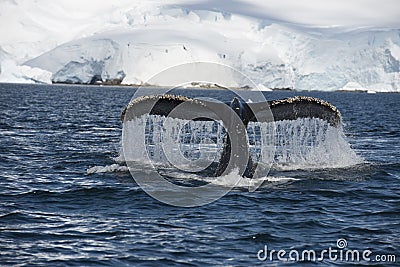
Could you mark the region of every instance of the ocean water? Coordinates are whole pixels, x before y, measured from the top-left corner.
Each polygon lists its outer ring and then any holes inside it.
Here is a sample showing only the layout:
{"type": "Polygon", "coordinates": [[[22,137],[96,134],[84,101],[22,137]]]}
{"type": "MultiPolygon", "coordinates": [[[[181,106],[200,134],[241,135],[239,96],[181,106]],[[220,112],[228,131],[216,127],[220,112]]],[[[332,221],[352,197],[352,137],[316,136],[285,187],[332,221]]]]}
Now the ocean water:
{"type": "MultiPolygon", "coordinates": [[[[286,250],[286,260],[290,251],[314,250],[319,257],[322,250],[337,249],[329,258],[327,254],[319,261],[300,259],[299,265],[354,265],[395,266],[400,260],[400,94],[375,94],[340,92],[325,93],[319,92],[265,92],[266,99],[277,99],[297,95],[305,95],[322,98],[338,107],[343,117],[346,150],[332,150],[336,159],[346,163],[336,167],[319,164],[318,158],[310,159],[300,165],[274,168],[258,190],[250,192],[244,187],[237,186],[225,196],[210,204],[192,208],[185,208],[167,205],[151,197],[141,189],[123,165],[114,160],[120,155],[122,125],[120,119],[121,110],[129,102],[135,91],[129,87],[65,86],[0,84],[0,265],[29,266],[103,266],[239,266],[288,265],[276,255],[264,258],[266,247],[269,256],[272,250],[286,250]],[[371,251],[366,260],[348,261],[343,256],[348,250],[371,251]]],[[[232,96],[221,90],[189,90],[177,92],[191,96],[206,96],[228,101],[232,96]]],[[[138,170],[146,171],[146,167],[138,165],[138,170]]]]}

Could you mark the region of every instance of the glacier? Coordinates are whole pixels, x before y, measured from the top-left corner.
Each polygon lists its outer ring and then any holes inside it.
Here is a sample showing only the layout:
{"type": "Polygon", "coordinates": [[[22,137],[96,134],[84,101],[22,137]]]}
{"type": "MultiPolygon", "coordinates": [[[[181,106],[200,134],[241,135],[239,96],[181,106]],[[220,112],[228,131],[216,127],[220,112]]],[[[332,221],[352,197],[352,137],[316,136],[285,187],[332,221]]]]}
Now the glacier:
{"type": "Polygon", "coordinates": [[[76,42],[72,42],[58,46],[58,47],[40,56],[26,62],[25,65],[42,69],[53,73],[51,80],[56,83],[91,84],[101,81],[109,82],[115,80],[123,81],[125,74],[121,68],[123,60],[120,45],[110,39],[85,39],[76,42]]]}
{"type": "MultiPolygon", "coordinates": [[[[261,1],[234,1],[235,7],[223,0],[217,5],[202,1],[153,1],[135,2],[122,0],[118,3],[95,4],[90,1],[84,4],[77,1],[61,1],[61,5],[49,0],[38,1],[54,8],[50,11],[29,1],[13,0],[0,4],[0,22],[8,21],[11,26],[8,30],[4,27],[0,32],[4,38],[0,42],[0,82],[18,82],[73,83],[85,84],[96,83],[130,84],[143,85],[153,76],[169,67],[192,62],[213,62],[230,66],[240,71],[262,88],[288,88],[298,90],[363,90],[391,92],[400,92],[400,23],[396,19],[388,26],[366,27],[358,24],[341,26],[329,25],[311,25],[276,17],[256,6],[266,5],[261,1]],[[11,18],[4,15],[7,11],[21,14],[11,18]],[[20,33],[24,36],[23,41],[18,40],[20,33]],[[75,10],[79,5],[83,10],[75,10]],[[65,16],[68,11],[72,16],[65,16]],[[29,16],[25,16],[29,8],[29,16]]],[[[155,85],[173,85],[173,77],[169,77],[155,85]]],[[[231,86],[243,87],[250,86],[237,78],[231,86]]]]}

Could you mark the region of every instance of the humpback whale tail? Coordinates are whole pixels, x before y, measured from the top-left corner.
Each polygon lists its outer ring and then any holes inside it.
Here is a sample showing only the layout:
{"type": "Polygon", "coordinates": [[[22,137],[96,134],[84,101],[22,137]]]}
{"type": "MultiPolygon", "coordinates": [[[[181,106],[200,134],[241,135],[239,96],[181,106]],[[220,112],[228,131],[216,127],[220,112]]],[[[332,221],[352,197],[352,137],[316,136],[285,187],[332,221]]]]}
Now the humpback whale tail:
{"type": "Polygon", "coordinates": [[[225,103],[200,99],[195,99],[183,96],[175,95],[152,95],[134,99],[126,106],[121,115],[121,120],[124,122],[136,119],[144,115],[157,115],[186,120],[205,121],[222,121],[226,130],[222,152],[215,172],[215,176],[220,176],[235,168],[239,168],[239,173],[246,177],[253,177],[257,164],[250,154],[246,128],[250,122],[268,122],[291,120],[295,120],[303,118],[314,118],[323,120],[333,127],[339,127],[341,122],[341,115],[337,108],[326,101],[316,98],[300,96],[266,102],[252,103],[247,103],[240,99],[235,97],[231,102],[225,103]]]}

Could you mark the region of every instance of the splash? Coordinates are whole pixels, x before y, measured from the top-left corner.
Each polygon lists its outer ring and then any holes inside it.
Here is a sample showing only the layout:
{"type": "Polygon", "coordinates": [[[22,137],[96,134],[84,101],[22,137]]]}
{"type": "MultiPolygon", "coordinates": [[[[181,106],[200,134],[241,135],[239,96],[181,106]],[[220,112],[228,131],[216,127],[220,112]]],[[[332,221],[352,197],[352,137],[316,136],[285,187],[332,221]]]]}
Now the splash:
{"type": "Polygon", "coordinates": [[[269,176],[254,178],[241,177],[237,172],[239,171],[235,170],[230,173],[226,175],[218,177],[212,177],[203,178],[203,180],[218,186],[231,187],[249,189],[256,187],[257,189],[261,184],[262,187],[273,186],[281,184],[285,184],[293,182],[300,179],[290,177],[278,176],[273,177],[269,176]]]}
{"type": "MultiPolygon", "coordinates": [[[[250,150],[253,160],[261,164],[272,164],[273,168],[280,170],[307,169],[340,168],[352,166],[363,162],[362,158],[357,155],[348,143],[341,127],[333,127],[323,120],[316,118],[304,118],[295,120],[287,120],[268,123],[250,122],[247,128],[250,150]]],[[[211,121],[189,121],[152,115],[146,115],[134,120],[125,122],[123,131],[130,148],[124,151],[127,159],[137,161],[150,161],[156,164],[163,164],[172,165],[180,170],[198,172],[220,159],[225,131],[221,122],[211,121]]]]}
{"type": "MultiPolygon", "coordinates": [[[[107,172],[126,172],[129,168],[123,165],[127,160],[135,162],[138,171],[146,172],[149,168],[156,168],[162,170],[162,174],[171,177],[199,180],[216,183],[222,185],[230,185],[230,181],[237,181],[234,172],[218,179],[212,177],[223,148],[223,141],[225,130],[220,121],[189,121],[152,115],[145,115],[133,120],[125,122],[123,126],[123,137],[129,149],[120,152],[120,156],[114,159],[118,163],[106,166],[95,166],[87,170],[87,174],[107,172]]],[[[342,127],[333,127],[323,120],[315,118],[303,118],[301,119],[280,121],[269,123],[250,122],[247,128],[248,140],[252,158],[258,165],[258,169],[272,165],[272,169],[279,170],[300,170],[336,168],[345,168],[365,162],[362,158],[356,154],[347,141],[342,127]]],[[[263,179],[267,181],[275,178],[262,174],[252,179],[245,178],[240,180],[240,186],[250,186],[261,181],[255,179],[263,179]]]]}
{"type": "Polygon", "coordinates": [[[171,165],[178,169],[185,171],[194,172],[200,171],[210,166],[213,162],[217,162],[222,152],[223,142],[223,138],[225,131],[221,123],[214,121],[190,121],[172,118],[168,118],[161,116],[145,115],[133,120],[125,122],[123,126],[123,137],[125,146],[123,152],[124,160],[134,161],[149,162],[158,165],[171,165]]]}
{"type": "Polygon", "coordinates": [[[316,118],[301,118],[303,119],[278,121],[273,123],[264,123],[250,122],[247,129],[253,157],[259,162],[265,164],[272,163],[274,169],[283,170],[308,169],[343,168],[348,167],[362,163],[363,159],[355,153],[351,146],[347,141],[344,133],[342,127],[334,127],[322,119],[316,118]],[[273,142],[274,151],[269,150],[264,148],[271,146],[270,142],[273,142]]]}

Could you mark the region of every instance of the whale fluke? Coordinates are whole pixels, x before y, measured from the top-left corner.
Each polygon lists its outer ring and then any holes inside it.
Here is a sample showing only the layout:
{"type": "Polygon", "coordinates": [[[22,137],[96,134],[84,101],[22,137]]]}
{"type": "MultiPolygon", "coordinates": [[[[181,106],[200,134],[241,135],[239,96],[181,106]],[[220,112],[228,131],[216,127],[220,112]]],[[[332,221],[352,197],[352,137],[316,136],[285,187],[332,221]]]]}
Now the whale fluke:
{"type": "MultiPolygon", "coordinates": [[[[274,121],[291,120],[295,120],[299,118],[318,118],[328,122],[331,126],[338,127],[341,122],[341,114],[337,108],[328,102],[321,99],[311,97],[299,96],[284,99],[268,101],[268,103],[274,118],[274,121]]],[[[248,103],[249,107],[253,110],[257,112],[259,109],[260,103],[248,103]]],[[[253,121],[258,121],[253,117],[248,120],[253,121]]],[[[265,106],[261,105],[261,109],[265,106]]]]}
{"type": "Polygon", "coordinates": [[[234,130],[234,136],[229,136],[228,131],[224,138],[224,147],[214,176],[223,175],[228,170],[238,167],[240,172],[246,177],[253,177],[256,165],[250,155],[247,137],[246,128],[249,122],[267,122],[289,120],[295,120],[301,118],[317,118],[325,121],[334,127],[339,127],[341,123],[341,115],[337,108],[328,102],[320,99],[311,97],[299,96],[265,102],[253,103],[247,103],[238,98],[234,98],[231,102],[225,103],[215,101],[200,99],[195,99],[183,96],[175,95],[153,95],[149,96],[145,96],[134,99],[126,106],[121,115],[122,122],[135,119],[147,114],[165,116],[186,120],[208,121],[213,120],[218,121],[225,117],[224,126],[234,130]],[[232,146],[231,143],[238,144],[238,146],[232,146]]]}
{"type": "Polygon", "coordinates": [[[122,121],[128,121],[146,114],[153,115],[168,116],[174,118],[192,120],[194,117],[197,120],[218,120],[218,117],[216,113],[230,111],[219,102],[206,101],[201,99],[195,99],[178,95],[170,95],[166,94],[164,95],[157,95],[145,96],[134,99],[128,104],[122,112],[121,117],[122,121]]]}
{"type": "MultiPolygon", "coordinates": [[[[153,115],[170,116],[170,117],[183,119],[191,117],[198,118],[195,120],[212,120],[212,118],[218,119],[214,111],[226,111],[220,109],[222,102],[214,102],[201,99],[195,99],[183,96],[165,94],[167,95],[157,95],[145,96],[134,99],[125,107],[121,114],[121,120],[131,120],[146,114],[153,115]],[[176,112],[172,113],[170,112],[183,103],[189,108],[183,112],[176,112]]],[[[268,101],[267,103],[272,113],[274,121],[289,120],[295,120],[299,118],[318,118],[326,121],[334,127],[338,127],[341,122],[341,115],[338,109],[328,102],[317,98],[301,96],[297,96],[283,99],[268,101]]],[[[245,125],[250,121],[262,121],[269,122],[272,118],[265,118],[263,121],[263,116],[256,116],[254,113],[258,115],[265,110],[266,106],[265,102],[255,103],[246,103],[236,98],[232,102],[224,103],[234,109],[239,108],[239,116],[245,125]]]]}

